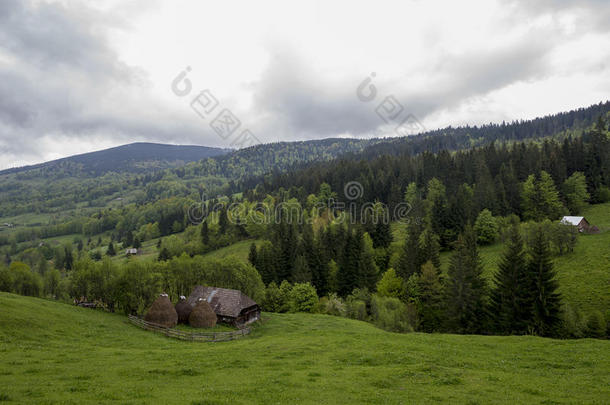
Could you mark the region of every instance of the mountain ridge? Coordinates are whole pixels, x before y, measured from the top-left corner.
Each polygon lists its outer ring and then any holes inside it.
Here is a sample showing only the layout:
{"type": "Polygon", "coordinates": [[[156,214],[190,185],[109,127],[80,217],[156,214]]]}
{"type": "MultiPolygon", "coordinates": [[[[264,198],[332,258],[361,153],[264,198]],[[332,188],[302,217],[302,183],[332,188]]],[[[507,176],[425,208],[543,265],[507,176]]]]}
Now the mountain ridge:
{"type": "MultiPolygon", "coordinates": [[[[169,162],[157,168],[162,169],[176,166],[169,163],[181,161],[186,163],[229,153],[234,149],[212,147],[197,145],[179,145],[145,142],[134,142],[100,150],[82,153],[35,164],[0,170],[0,175],[18,173],[38,169],[45,169],[73,163],[83,165],[83,170],[97,174],[109,171],[124,170],[129,167],[129,163],[148,162],[169,162]]],[[[132,164],[131,168],[139,171],[140,167],[132,164]]],[[[140,169],[148,169],[147,166],[140,169]]]]}

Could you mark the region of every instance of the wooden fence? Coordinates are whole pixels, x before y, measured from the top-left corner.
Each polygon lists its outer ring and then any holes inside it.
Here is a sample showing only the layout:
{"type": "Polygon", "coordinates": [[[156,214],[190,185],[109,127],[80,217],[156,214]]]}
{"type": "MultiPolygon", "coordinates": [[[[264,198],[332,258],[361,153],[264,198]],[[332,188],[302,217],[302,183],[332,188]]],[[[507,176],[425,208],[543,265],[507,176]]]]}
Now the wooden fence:
{"type": "Polygon", "coordinates": [[[144,320],[133,315],[129,315],[128,318],[131,323],[143,329],[152,331],[164,334],[166,336],[187,341],[210,342],[218,342],[234,340],[244,336],[250,333],[251,329],[247,327],[233,331],[225,332],[188,332],[176,329],[164,327],[144,320]]]}

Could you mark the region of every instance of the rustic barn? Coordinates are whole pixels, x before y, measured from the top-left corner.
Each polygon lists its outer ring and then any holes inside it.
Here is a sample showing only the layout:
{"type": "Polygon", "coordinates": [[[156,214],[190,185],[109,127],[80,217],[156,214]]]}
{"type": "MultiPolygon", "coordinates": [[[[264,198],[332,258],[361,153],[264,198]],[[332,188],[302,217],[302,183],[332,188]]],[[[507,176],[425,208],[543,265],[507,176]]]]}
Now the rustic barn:
{"type": "Polygon", "coordinates": [[[127,250],[126,248],[125,255],[127,256],[136,255],[140,254],[140,250],[135,248],[128,248],[127,250]]]}
{"type": "Polygon", "coordinates": [[[561,221],[561,224],[575,226],[579,232],[584,233],[594,232],[597,228],[593,226],[593,228],[590,224],[584,217],[580,216],[564,216],[561,221]]]}
{"type": "Polygon", "coordinates": [[[161,294],[153,303],[144,316],[145,321],[166,327],[173,327],[177,325],[178,317],[176,311],[167,294],[161,294]]]}
{"type": "Polygon", "coordinates": [[[261,311],[259,305],[249,297],[237,290],[213,287],[196,286],[187,301],[190,306],[194,308],[200,298],[205,300],[210,306],[216,314],[219,322],[230,324],[239,327],[250,323],[259,320],[261,311]]]}

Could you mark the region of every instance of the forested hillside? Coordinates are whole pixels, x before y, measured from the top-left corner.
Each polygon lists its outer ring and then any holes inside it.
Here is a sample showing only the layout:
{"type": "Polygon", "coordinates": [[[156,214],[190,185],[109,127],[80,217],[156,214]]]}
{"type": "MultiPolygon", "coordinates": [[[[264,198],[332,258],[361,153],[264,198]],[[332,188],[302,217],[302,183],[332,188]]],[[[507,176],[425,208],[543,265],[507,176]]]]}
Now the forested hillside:
{"type": "Polygon", "coordinates": [[[25,180],[33,178],[47,178],[53,180],[66,176],[79,177],[94,177],[102,175],[107,172],[128,172],[139,173],[154,170],[160,170],[183,165],[189,162],[196,161],[210,157],[222,155],[232,151],[228,149],[216,148],[202,146],[186,145],[172,145],[148,143],[134,143],[94,152],[76,155],[35,165],[13,168],[0,171],[0,176],[13,173],[28,173],[15,177],[20,180],[25,180]]]}
{"type": "MultiPolygon", "coordinates": [[[[111,309],[140,314],[160,290],[174,296],[187,294],[193,284],[202,283],[246,290],[272,312],[315,311],[367,320],[385,329],[399,331],[518,334],[571,337],[606,337],[606,305],[594,306],[572,293],[561,293],[575,286],[586,295],[608,280],[600,263],[592,262],[591,276],[583,282],[569,277],[557,278],[556,260],[568,261],[584,243],[603,244],[609,230],[604,218],[586,230],[595,241],[558,221],[564,215],[579,215],[594,207],[606,207],[610,197],[610,137],[606,120],[608,103],[590,108],[603,110],[590,126],[585,109],[538,120],[479,130],[479,146],[471,146],[461,129],[455,136],[435,135],[397,140],[347,141],[337,140],[265,145],[154,174],[126,176],[118,184],[110,174],[97,179],[96,187],[109,186],[108,193],[99,192],[98,201],[108,205],[97,208],[78,185],[64,183],[81,196],[70,215],[61,216],[70,195],[57,195],[52,204],[57,210],[49,222],[32,226],[10,223],[0,233],[0,249],[6,265],[0,268],[0,289],[34,295],[47,295],[59,298],[88,297],[111,309]],[[248,240],[258,240],[250,248],[247,261],[231,256],[212,256],[214,251],[248,240]],[[128,247],[141,248],[144,244],[156,252],[146,260],[125,257],[124,261],[112,260],[128,247]],[[502,244],[492,269],[483,262],[481,248],[502,244]],[[397,142],[392,153],[381,153],[384,142],[397,142]],[[450,254],[449,263],[442,266],[441,256],[450,254]],[[441,139],[437,153],[433,145],[441,139]]],[[[26,218],[39,203],[39,218],[46,218],[43,193],[20,202],[7,198],[5,203],[26,218]]]]}
{"type": "Polygon", "coordinates": [[[280,173],[340,157],[351,160],[368,160],[381,155],[414,155],[425,152],[455,151],[496,142],[496,146],[520,140],[551,138],[579,137],[585,129],[591,126],[596,116],[608,114],[610,103],[606,102],[585,108],[527,121],[477,127],[447,128],[409,137],[380,139],[336,139],[259,145],[229,153],[224,150],[210,148],[144,144],[134,144],[64,159],[39,165],[0,172],[0,217],[12,222],[27,224],[54,223],[54,219],[48,216],[41,221],[17,217],[24,214],[52,214],[56,218],[73,217],[76,209],[83,209],[78,215],[88,214],[97,209],[115,206],[117,197],[125,203],[145,203],[169,197],[192,197],[203,192],[210,196],[232,194],[257,185],[267,173],[280,173]],[[202,154],[217,155],[197,162],[187,163],[202,154]],[[181,166],[163,171],[168,166],[181,166]]]}

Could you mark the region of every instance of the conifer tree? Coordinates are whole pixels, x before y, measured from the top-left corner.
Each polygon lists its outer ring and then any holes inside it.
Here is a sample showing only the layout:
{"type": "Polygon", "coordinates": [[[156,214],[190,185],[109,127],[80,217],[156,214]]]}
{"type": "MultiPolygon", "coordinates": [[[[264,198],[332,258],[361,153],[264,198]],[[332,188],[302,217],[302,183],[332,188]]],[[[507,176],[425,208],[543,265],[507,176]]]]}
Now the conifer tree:
{"type": "Polygon", "coordinates": [[[316,239],[311,224],[306,224],[303,229],[303,234],[302,249],[306,257],[308,266],[311,272],[311,281],[317,292],[321,295],[325,295],[327,292],[327,282],[328,274],[327,261],[325,258],[324,249],[322,248],[320,240],[316,239]]]}
{"type": "Polygon", "coordinates": [[[419,272],[422,262],[421,253],[419,243],[420,236],[422,232],[422,226],[415,220],[410,222],[407,230],[408,234],[402,248],[396,270],[397,274],[406,281],[408,280],[410,276],[419,272]]]}
{"type": "Polygon", "coordinates": [[[560,314],[561,298],[557,290],[558,285],[555,279],[555,273],[551,257],[551,253],[548,240],[541,225],[538,225],[534,233],[532,242],[529,248],[528,273],[530,285],[533,290],[533,304],[530,325],[533,332],[541,336],[549,336],[554,334],[560,322],[560,314]]]}
{"type": "Polygon", "coordinates": [[[427,332],[431,332],[439,330],[442,326],[443,308],[443,287],[439,279],[438,269],[429,261],[422,265],[421,274],[418,278],[419,306],[419,310],[420,330],[427,332]]]}
{"type": "Polygon", "coordinates": [[[606,128],[606,123],[602,115],[600,115],[593,129],[588,133],[583,136],[588,142],[586,149],[585,164],[585,173],[588,185],[588,189],[592,198],[592,202],[597,203],[607,201],[607,193],[610,186],[610,136],[606,128]]]}
{"type": "Polygon", "coordinates": [[[488,167],[484,160],[480,160],[477,164],[476,177],[476,181],[473,192],[473,200],[475,211],[476,213],[486,208],[493,212],[497,212],[497,201],[494,184],[488,167]]]}
{"type": "Polygon", "coordinates": [[[133,235],[132,231],[128,231],[125,236],[124,241],[123,239],[124,243],[123,246],[125,247],[132,246],[133,244],[133,235]]]}
{"type": "Polygon", "coordinates": [[[300,254],[296,256],[295,261],[293,266],[292,279],[293,283],[307,283],[311,282],[312,276],[310,268],[304,255],[300,254]]]}
{"type": "Polygon", "coordinates": [[[226,233],[228,226],[228,220],[227,209],[224,207],[222,207],[219,214],[219,218],[218,222],[219,226],[219,233],[222,235],[226,233]]]}
{"type": "Polygon", "coordinates": [[[362,288],[366,288],[369,290],[373,290],[378,279],[379,273],[379,269],[375,262],[373,244],[372,240],[368,233],[363,234],[360,232],[355,235],[359,238],[360,248],[358,262],[358,268],[359,282],[357,287],[362,288]]]}
{"type": "MultiPolygon", "coordinates": [[[[429,208],[427,218],[427,222],[435,234],[439,236],[439,242],[442,247],[447,247],[453,238],[451,230],[451,222],[449,218],[450,213],[444,185],[438,180],[434,178],[429,182],[428,188],[427,205],[429,208]]],[[[422,262],[417,267],[417,272],[419,272],[422,262]]]]}
{"type": "Polygon", "coordinates": [[[276,251],[273,246],[269,241],[264,241],[260,246],[257,252],[257,257],[256,259],[257,263],[256,267],[264,283],[276,282],[280,281],[277,272],[277,260],[276,251]]]}
{"type": "Polygon", "coordinates": [[[158,261],[165,261],[170,259],[171,257],[171,256],[168,249],[165,247],[163,247],[160,252],[158,257],[158,261]]]}
{"type": "Polygon", "coordinates": [[[107,255],[111,256],[115,256],[116,254],[116,253],[113,242],[111,241],[108,246],[107,251],[107,255]]]}
{"type": "Polygon", "coordinates": [[[439,251],[440,247],[438,235],[434,234],[428,226],[421,234],[419,240],[420,258],[420,262],[425,262],[430,261],[439,273],[440,271],[440,258],[439,251]]]}
{"type": "Polygon", "coordinates": [[[257,264],[257,248],[255,243],[253,242],[250,246],[248,258],[249,262],[256,268],[258,267],[257,264]]]}
{"type": "Polygon", "coordinates": [[[486,302],[487,286],[482,274],[483,269],[476,242],[476,236],[470,224],[458,238],[455,251],[451,258],[448,274],[449,278],[447,293],[447,325],[451,331],[461,333],[481,333],[484,329],[486,318],[486,302]]]}
{"type": "Polygon", "coordinates": [[[201,226],[201,239],[203,244],[207,246],[209,243],[209,229],[207,221],[207,217],[203,222],[201,226]]]}
{"type": "Polygon", "coordinates": [[[374,233],[370,236],[372,236],[375,248],[379,247],[386,248],[391,244],[392,240],[392,236],[391,232],[390,221],[383,218],[379,218],[377,224],[376,222],[374,233]]]}
{"type": "Polygon", "coordinates": [[[345,244],[339,266],[337,277],[338,294],[344,297],[348,295],[357,287],[358,277],[358,268],[360,253],[360,241],[351,229],[347,231],[345,244]]]}
{"type": "Polygon", "coordinates": [[[497,332],[505,334],[522,334],[527,332],[527,323],[531,316],[533,295],[530,288],[527,265],[522,238],[517,223],[510,228],[509,239],[495,275],[495,286],[491,295],[491,312],[494,318],[494,325],[497,332]]]}

